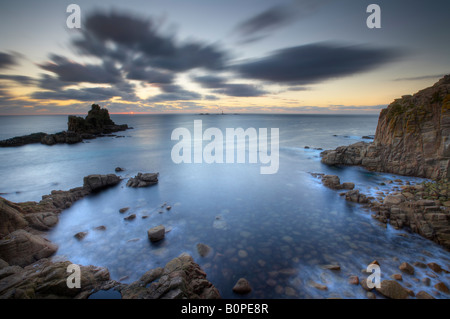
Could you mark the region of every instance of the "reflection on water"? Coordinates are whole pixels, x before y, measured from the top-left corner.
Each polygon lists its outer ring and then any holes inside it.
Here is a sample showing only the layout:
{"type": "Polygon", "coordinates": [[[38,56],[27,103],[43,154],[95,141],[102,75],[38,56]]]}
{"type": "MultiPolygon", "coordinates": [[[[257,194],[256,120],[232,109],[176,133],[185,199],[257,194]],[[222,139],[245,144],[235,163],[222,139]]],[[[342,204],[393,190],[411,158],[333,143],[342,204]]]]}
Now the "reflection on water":
{"type": "MultiPolygon", "coordinates": [[[[0,155],[3,164],[0,170],[5,182],[0,185],[0,192],[8,193],[5,198],[15,201],[38,200],[53,189],[67,189],[78,186],[85,175],[112,173],[117,165],[126,169],[120,173],[124,179],[118,186],[80,200],[61,214],[59,224],[48,234],[48,238],[60,246],[56,258],[65,257],[75,263],[108,267],[113,279],[128,283],[136,280],[149,269],[164,266],[168,261],[184,252],[190,253],[205,271],[209,279],[225,298],[323,298],[327,297],[366,298],[366,293],[361,287],[348,284],[348,276],[355,275],[363,279],[369,276],[361,271],[375,259],[381,264],[382,279],[390,279],[391,274],[400,273],[398,266],[403,262],[436,262],[446,269],[450,269],[450,254],[435,244],[417,235],[380,226],[361,206],[345,201],[338,192],[325,188],[310,172],[340,175],[341,182],[354,182],[361,191],[376,193],[394,185],[379,183],[399,178],[388,174],[371,173],[357,167],[335,168],[321,165],[318,148],[328,149],[355,142],[360,136],[374,134],[377,117],[231,115],[201,117],[204,128],[217,127],[224,131],[228,127],[280,128],[280,164],[278,174],[260,175],[260,164],[174,164],[169,156],[173,143],[170,138],[173,128],[184,127],[192,130],[193,120],[200,116],[151,116],[114,118],[115,123],[127,123],[136,129],[120,133],[124,138],[101,138],[83,144],[48,147],[37,145],[1,150],[0,155]],[[127,179],[138,172],[159,172],[159,184],[147,188],[133,189],[125,187],[127,179]],[[163,224],[168,231],[163,242],[151,243],[147,237],[147,229],[163,224]],[[231,289],[240,277],[247,278],[254,290],[244,297],[233,294],[231,289]],[[210,246],[211,252],[202,258],[197,251],[198,242],[210,246]],[[325,270],[320,266],[338,263],[340,271],[325,270]],[[73,237],[81,230],[89,234],[81,241],[73,237]],[[327,290],[316,289],[314,283],[325,285],[327,290]],[[124,220],[130,214],[136,214],[135,220],[124,220]],[[126,213],[118,212],[123,207],[130,207],[126,213]]],[[[440,281],[450,286],[450,276],[442,272],[427,285],[421,278],[430,277],[432,270],[416,267],[415,277],[403,275],[403,285],[417,291],[424,290],[433,295],[433,285],[440,281]]],[[[434,297],[449,298],[444,293],[434,297]]],[[[420,179],[403,178],[412,182],[420,179]]]]}

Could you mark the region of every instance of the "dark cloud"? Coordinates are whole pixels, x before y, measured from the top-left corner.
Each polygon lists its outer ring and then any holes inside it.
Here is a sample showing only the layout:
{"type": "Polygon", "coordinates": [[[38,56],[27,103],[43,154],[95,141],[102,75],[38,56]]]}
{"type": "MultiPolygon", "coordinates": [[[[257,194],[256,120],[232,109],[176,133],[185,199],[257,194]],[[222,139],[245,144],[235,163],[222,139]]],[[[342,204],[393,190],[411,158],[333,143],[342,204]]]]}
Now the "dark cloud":
{"type": "Polygon", "coordinates": [[[286,25],[313,15],[321,6],[330,0],[298,0],[287,4],[282,4],[271,7],[244,21],[237,25],[236,30],[241,37],[241,43],[250,43],[258,41],[268,36],[275,30],[286,25]]]}
{"type": "Polygon", "coordinates": [[[174,74],[167,72],[161,72],[151,69],[140,68],[135,66],[131,67],[127,74],[126,78],[132,80],[137,80],[144,81],[148,83],[159,83],[168,84],[174,82],[174,74]]]}
{"type": "Polygon", "coordinates": [[[168,84],[166,85],[161,85],[160,88],[163,93],[153,96],[147,99],[147,102],[152,102],[175,101],[200,100],[203,97],[199,93],[183,89],[181,86],[173,84],[168,84]]]}
{"type": "Polygon", "coordinates": [[[11,67],[12,66],[17,65],[17,63],[15,55],[10,54],[2,52],[0,52],[0,69],[6,69],[11,67]]]}
{"type": "Polygon", "coordinates": [[[196,68],[215,70],[223,68],[226,60],[225,52],[215,45],[191,41],[187,41],[181,44],[176,42],[173,36],[161,33],[161,26],[156,24],[153,20],[126,13],[113,12],[108,13],[96,12],[87,16],[85,25],[82,29],[81,38],[74,39],[73,44],[81,53],[102,58],[108,57],[125,65],[145,66],[177,72],[186,71],[196,68]]]}
{"type": "Polygon", "coordinates": [[[416,81],[432,79],[438,79],[443,77],[447,74],[438,74],[436,75],[428,75],[413,77],[398,78],[393,81],[416,81]]]}
{"type": "Polygon", "coordinates": [[[226,83],[226,79],[218,76],[208,75],[203,76],[198,76],[193,78],[193,80],[200,84],[202,87],[207,88],[214,89],[213,93],[226,95],[230,96],[241,97],[252,97],[261,96],[269,92],[267,92],[257,86],[249,84],[230,83],[226,83]]]}
{"type": "Polygon", "coordinates": [[[266,81],[288,84],[293,84],[302,85],[320,82],[331,79],[355,74],[361,72],[370,70],[392,61],[400,56],[400,52],[391,49],[371,48],[360,46],[345,46],[328,43],[322,43],[318,44],[310,44],[282,49],[264,58],[235,65],[234,69],[244,77],[266,81]]]}
{"type": "Polygon", "coordinates": [[[269,92],[265,91],[254,85],[246,84],[225,84],[221,89],[217,89],[213,91],[214,93],[218,94],[222,94],[230,96],[239,97],[255,97],[264,95],[268,93],[269,92]]]}
{"type": "Polygon", "coordinates": [[[34,80],[33,78],[27,76],[19,75],[10,75],[0,74],[0,80],[7,80],[14,81],[20,84],[26,85],[30,85],[33,84],[34,80]]]}
{"type": "Polygon", "coordinates": [[[58,91],[42,91],[34,92],[31,96],[32,99],[49,100],[71,100],[99,102],[106,101],[114,97],[119,96],[118,91],[114,89],[110,88],[104,88],[99,87],[95,88],[90,88],[70,89],[58,91]]]}
{"type": "Polygon", "coordinates": [[[210,75],[207,75],[203,76],[199,76],[193,77],[193,80],[201,85],[202,87],[207,88],[218,88],[222,87],[225,83],[226,79],[223,78],[218,76],[210,75]]]}
{"type": "Polygon", "coordinates": [[[258,14],[239,24],[237,27],[240,33],[247,37],[256,33],[261,33],[276,28],[289,22],[293,19],[294,15],[292,10],[289,10],[288,6],[281,5],[277,5],[266,10],[258,14]]]}
{"type": "Polygon", "coordinates": [[[64,57],[57,55],[51,55],[51,61],[43,64],[38,65],[43,69],[55,73],[60,81],[78,83],[86,82],[91,83],[118,83],[121,79],[120,71],[116,69],[113,63],[107,60],[104,60],[102,65],[87,65],[81,64],[71,61],[64,57]]]}

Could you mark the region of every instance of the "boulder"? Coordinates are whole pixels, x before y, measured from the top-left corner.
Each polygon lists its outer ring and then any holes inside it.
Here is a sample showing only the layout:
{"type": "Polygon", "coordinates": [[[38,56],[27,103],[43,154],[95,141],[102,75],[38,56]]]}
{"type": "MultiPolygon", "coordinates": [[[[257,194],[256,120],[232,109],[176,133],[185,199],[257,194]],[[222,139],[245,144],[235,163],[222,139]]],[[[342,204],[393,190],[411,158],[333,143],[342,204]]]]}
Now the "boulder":
{"type": "Polygon", "coordinates": [[[403,262],[399,267],[400,270],[405,273],[411,275],[413,275],[415,271],[413,266],[412,266],[406,262],[403,262]]]}
{"type": "Polygon", "coordinates": [[[380,285],[380,288],[376,288],[377,291],[384,296],[391,299],[405,299],[409,298],[409,291],[397,282],[398,281],[392,280],[383,280],[380,285]]]}
{"type": "Polygon", "coordinates": [[[243,278],[240,278],[236,283],[233,288],[232,291],[238,294],[247,294],[251,292],[252,290],[250,284],[247,279],[243,278]]]}
{"type": "Polygon", "coordinates": [[[87,189],[92,192],[95,192],[111,186],[117,185],[120,181],[120,177],[114,174],[102,175],[94,174],[96,175],[91,175],[84,177],[83,184],[83,188],[87,189]]]}
{"type": "Polygon", "coordinates": [[[159,225],[148,230],[148,237],[151,242],[156,242],[161,240],[164,239],[165,235],[165,228],[163,225],[159,225]]]}
{"type": "Polygon", "coordinates": [[[201,269],[199,265],[195,263],[192,257],[186,254],[183,254],[178,257],[168,262],[163,269],[159,268],[146,273],[137,281],[129,285],[126,285],[119,288],[122,295],[123,299],[219,299],[220,295],[217,289],[206,279],[206,275],[201,269]]]}

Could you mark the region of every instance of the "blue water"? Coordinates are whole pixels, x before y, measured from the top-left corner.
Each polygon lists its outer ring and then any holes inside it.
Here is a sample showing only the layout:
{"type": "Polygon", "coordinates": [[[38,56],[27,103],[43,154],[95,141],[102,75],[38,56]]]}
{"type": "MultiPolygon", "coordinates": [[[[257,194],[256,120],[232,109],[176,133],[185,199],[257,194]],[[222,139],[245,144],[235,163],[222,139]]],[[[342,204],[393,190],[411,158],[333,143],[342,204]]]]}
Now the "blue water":
{"type": "MultiPolygon", "coordinates": [[[[59,224],[48,234],[48,238],[60,246],[56,258],[66,258],[75,263],[108,267],[112,278],[127,283],[136,280],[149,269],[164,266],[168,261],[184,252],[191,254],[224,298],[365,298],[365,291],[359,286],[352,286],[347,283],[349,275],[367,276],[360,271],[375,259],[381,264],[382,280],[399,271],[398,266],[403,262],[436,262],[450,269],[450,254],[437,245],[417,235],[380,226],[361,206],[347,202],[335,191],[325,188],[310,172],[340,175],[341,181],[355,182],[357,188],[369,192],[387,189],[396,183],[379,186],[381,182],[397,179],[395,175],[368,172],[358,167],[333,168],[321,164],[318,148],[329,149],[363,140],[362,136],[374,134],[378,120],[375,116],[298,115],[143,115],[137,116],[113,115],[112,119],[119,124],[126,123],[135,129],[117,133],[121,138],[105,137],[74,145],[28,145],[23,147],[0,149],[1,196],[13,201],[37,200],[54,189],[65,190],[82,185],[83,175],[113,173],[117,165],[126,169],[119,174],[125,179],[118,186],[80,200],[61,214],[59,224]],[[192,132],[194,120],[202,120],[203,128],[216,127],[225,132],[225,128],[279,128],[280,138],[279,171],[272,175],[260,175],[261,164],[174,164],[171,158],[171,150],[177,141],[170,140],[174,128],[185,127],[192,132]],[[140,172],[159,172],[159,184],[147,188],[135,189],[125,187],[126,180],[140,172]],[[147,239],[147,229],[161,224],[170,230],[163,241],[153,244],[147,239]],[[254,290],[243,297],[232,293],[233,284],[241,277],[247,278],[254,290]],[[212,250],[208,256],[202,258],[195,247],[199,242],[210,246],[212,250]],[[339,263],[342,271],[336,272],[322,269],[321,264],[339,263]],[[88,234],[81,242],[74,238],[74,233],[87,230],[88,234]],[[328,290],[322,291],[312,287],[310,281],[326,285],[328,290]],[[123,219],[131,213],[138,217],[130,222],[123,219]],[[121,207],[131,207],[125,214],[118,213],[121,207]],[[94,230],[103,224],[107,230],[94,230]],[[170,205],[172,209],[166,210],[163,204],[170,205]]],[[[20,118],[0,117],[0,136],[4,138],[41,131],[56,132],[66,128],[66,116],[40,117],[23,117],[24,125],[20,125],[20,118]]],[[[403,284],[417,292],[423,289],[438,298],[449,298],[445,294],[435,295],[433,285],[440,281],[450,285],[450,276],[443,273],[432,279],[429,287],[404,274],[403,284]]],[[[431,270],[416,268],[416,279],[426,277],[431,270]]],[[[422,180],[401,177],[413,183],[422,180]]]]}

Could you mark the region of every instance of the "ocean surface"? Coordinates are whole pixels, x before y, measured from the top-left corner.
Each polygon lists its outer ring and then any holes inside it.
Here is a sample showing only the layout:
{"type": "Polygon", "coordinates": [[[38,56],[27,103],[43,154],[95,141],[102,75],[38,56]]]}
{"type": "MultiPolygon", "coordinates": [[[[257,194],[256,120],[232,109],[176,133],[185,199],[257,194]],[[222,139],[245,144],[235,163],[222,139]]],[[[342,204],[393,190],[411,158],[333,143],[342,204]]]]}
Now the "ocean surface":
{"type": "MultiPolygon", "coordinates": [[[[395,179],[417,183],[422,179],[366,171],[358,167],[329,167],[320,163],[320,149],[330,149],[364,140],[363,136],[375,134],[378,116],[319,115],[111,115],[116,124],[127,124],[134,129],[73,145],[46,146],[38,144],[14,148],[0,148],[0,195],[13,202],[38,201],[52,190],[65,190],[81,186],[85,175],[114,173],[115,166],[126,169],[118,174],[124,178],[120,185],[80,200],[62,213],[58,225],[48,233],[48,238],[60,247],[53,259],[67,259],[77,264],[105,266],[109,269],[112,279],[127,283],[137,280],[149,269],[164,266],[168,261],[184,252],[192,255],[224,298],[366,298],[366,292],[359,286],[349,285],[348,278],[352,275],[367,278],[363,270],[375,259],[381,264],[381,280],[401,272],[397,267],[403,262],[436,262],[445,268],[450,269],[450,253],[434,243],[408,231],[381,226],[361,205],[346,202],[337,191],[326,188],[311,173],[336,174],[344,182],[354,182],[361,191],[373,194],[399,185],[395,179]],[[175,128],[187,128],[194,138],[194,120],[202,120],[203,130],[216,127],[225,134],[227,128],[268,128],[279,128],[279,168],[276,174],[260,174],[261,162],[253,163],[174,163],[171,156],[172,149],[177,142],[170,138],[175,128]],[[127,180],[140,172],[159,172],[159,184],[150,187],[134,189],[125,186],[127,180]],[[150,243],[147,237],[147,230],[162,223],[169,231],[162,242],[150,243]],[[232,293],[232,287],[240,277],[246,277],[253,289],[249,295],[241,296],[232,293]],[[196,249],[199,243],[211,246],[208,256],[201,257],[196,249]],[[342,267],[340,271],[325,270],[321,266],[336,263],[342,267]],[[89,233],[82,241],[74,239],[74,234],[83,231],[89,233]],[[327,291],[314,288],[314,282],[327,286],[327,291]],[[123,219],[131,214],[136,214],[136,219],[129,221],[123,219]],[[125,214],[118,213],[122,207],[130,207],[125,214]],[[105,226],[106,230],[95,230],[99,226],[105,226]]],[[[66,130],[67,116],[2,116],[0,120],[0,139],[42,131],[51,133],[66,130]]],[[[444,294],[435,294],[434,284],[441,281],[450,286],[450,276],[443,273],[432,279],[430,287],[404,274],[402,284],[416,291],[425,290],[437,298],[449,298],[444,294]]],[[[415,279],[428,277],[431,270],[416,267],[415,279]]]]}

